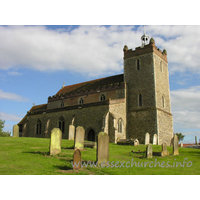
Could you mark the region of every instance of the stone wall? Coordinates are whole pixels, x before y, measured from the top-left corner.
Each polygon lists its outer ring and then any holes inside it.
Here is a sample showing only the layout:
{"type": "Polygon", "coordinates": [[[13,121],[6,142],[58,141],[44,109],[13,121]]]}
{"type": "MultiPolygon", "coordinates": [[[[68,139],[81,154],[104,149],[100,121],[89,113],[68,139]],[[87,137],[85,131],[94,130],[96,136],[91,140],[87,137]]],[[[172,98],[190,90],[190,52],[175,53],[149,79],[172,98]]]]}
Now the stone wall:
{"type": "Polygon", "coordinates": [[[48,109],[57,108],[61,107],[61,103],[63,102],[64,103],[64,107],[76,105],[80,104],[79,103],[80,98],[83,98],[85,104],[90,103],[99,102],[102,94],[103,95],[104,95],[106,100],[111,99],[120,99],[125,97],[125,90],[123,89],[116,89],[118,90],[113,90],[109,91],[101,92],[100,91],[96,93],[83,95],[77,95],[73,97],[66,98],[55,100],[57,101],[52,101],[48,102],[47,110],[48,109]]]}
{"type": "Polygon", "coordinates": [[[102,125],[103,115],[109,110],[109,106],[107,105],[101,105],[99,106],[95,106],[83,108],[79,108],[70,110],[66,110],[62,111],[52,112],[44,114],[37,114],[29,115],[28,118],[26,137],[45,137],[49,138],[51,130],[59,126],[59,120],[62,116],[64,119],[64,133],[62,134],[62,138],[67,139],[68,139],[69,130],[69,126],[72,122],[73,117],[75,116],[74,124],[76,128],[78,126],[83,126],[86,131],[85,139],[87,139],[87,135],[90,129],[94,129],[96,135],[98,133],[102,131],[102,125]],[[41,135],[36,135],[36,126],[38,119],[41,121],[41,135]],[[50,118],[49,125],[49,126],[46,134],[44,134],[46,127],[47,122],[50,118]]]}
{"type": "Polygon", "coordinates": [[[146,131],[152,136],[157,132],[156,123],[155,95],[154,78],[153,52],[146,54],[130,58],[124,60],[124,79],[127,85],[126,87],[127,91],[126,93],[127,99],[127,138],[137,138],[140,143],[144,143],[144,138],[146,131]],[[143,95],[142,96],[142,106],[139,105],[139,94],[143,95]],[[137,68],[137,59],[139,59],[140,65],[139,71],[137,68]]]}
{"type": "MultiPolygon", "coordinates": [[[[87,140],[89,131],[93,129],[95,133],[95,140],[98,133],[102,131],[103,124],[103,120],[106,113],[110,113],[110,109],[118,120],[120,113],[124,115],[125,111],[125,105],[124,100],[120,99],[119,101],[115,100],[104,105],[99,102],[99,104],[95,104],[90,106],[85,105],[85,107],[78,106],[75,108],[67,110],[62,110],[61,108],[57,109],[48,110],[48,112],[38,113],[30,113],[27,117],[28,122],[27,123],[25,137],[42,137],[49,138],[52,129],[59,127],[59,119],[64,118],[64,131],[62,135],[62,139],[68,139],[69,133],[69,127],[72,123],[74,117],[74,121],[73,123],[75,127],[82,126],[85,130],[85,140],[87,140]],[[36,131],[38,119],[41,121],[41,134],[36,136],[36,131]]],[[[116,128],[116,124],[111,127],[109,122],[108,133],[111,138],[110,142],[116,142],[116,137],[115,133],[112,128],[116,128]]],[[[120,136],[120,138],[125,138],[125,129],[120,136]]],[[[109,116],[109,121],[112,121],[110,114],[109,116]]],[[[123,115],[122,117],[125,124],[125,118],[123,115]]]]}
{"type": "Polygon", "coordinates": [[[169,84],[168,66],[167,61],[167,56],[165,55],[153,44],[152,47],[149,45],[145,46],[144,49],[137,47],[135,51],[129,50],[124,52],[124,82],[126,82],[127,110],[127,138],[139,138],[140,143],[144,143],[145,134],[147,131],[150,135],[150,142],[153,143],[153,135],[157,134],[159,139],[158,140],[159,143],[165,142],[169,145],[171,138],[173,134],[173,122],[171,112],[169,84]],[[142,105],[140,105],[139,95],[143,96],[142,97],[142,105]],[[138,66],[138,59],[139,61],[139,69],[138,66]]]}
{"type": "Polygon", "coordinates": [[[161,110],[157,110],[158,126],[158,144],[161,145],[164,143],[165,143],[169,146],[170,146],[170,142],[173,136],[173,119],[172,114],[165,112],[161,110]]]}
{"type": "Polygon", "coordinates": [[[126,137],[126,103],[125,99],[121,100],[117,100],[119,101],[114,100],[110,102],[109,108],[110,114],[110,124],[109,129],[110,127],[110,133],[112,132],[114,134],[110,134],[109,139],[111,141],[109,142],[115,143],[120,139],[125,139],[126,137]],[[118,123],[121,118],[122,122],[122,133],[118,132],[118,123]]]}

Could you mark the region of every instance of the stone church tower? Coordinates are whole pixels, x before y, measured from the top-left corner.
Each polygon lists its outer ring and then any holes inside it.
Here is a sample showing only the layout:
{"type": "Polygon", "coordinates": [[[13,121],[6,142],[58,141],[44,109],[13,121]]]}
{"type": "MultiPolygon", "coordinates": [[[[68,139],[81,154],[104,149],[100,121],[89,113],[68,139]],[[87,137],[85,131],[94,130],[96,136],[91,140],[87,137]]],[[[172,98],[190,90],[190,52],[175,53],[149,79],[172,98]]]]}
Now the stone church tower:
{"type": "Polygon", "coordinates": [[[147,132],[150,134],[150,142],[153,143],[153,135],[157,133],[158,139],[158,144],[161,144],[165,142],[170,146],[170,141],[173,136],[173,118],[171,113],[170,96],[169,84],[168,67],[167,54],[166,49],[162,51],[155,46],[155,42],[152,37],[148,44],[148,37],[145,33],[141,38],[142,42],[142,46],[138,47],[134,50],[130,49],[125,45],[123,50],[124,52],[124,82],[126,82],[126,118],[127,122],[126,131],[127,138],[136,138],[140,140],[140,142],[144,143],[144,137],[147,132]]]}

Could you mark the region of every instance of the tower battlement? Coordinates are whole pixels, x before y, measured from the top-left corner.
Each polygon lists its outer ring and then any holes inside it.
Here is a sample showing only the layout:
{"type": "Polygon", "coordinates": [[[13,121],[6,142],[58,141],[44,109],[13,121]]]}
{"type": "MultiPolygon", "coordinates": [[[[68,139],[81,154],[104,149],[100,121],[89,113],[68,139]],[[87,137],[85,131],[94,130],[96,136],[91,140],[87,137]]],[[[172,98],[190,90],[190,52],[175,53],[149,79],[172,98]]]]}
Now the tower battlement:
{"type": "Polygon", "coordinates": [[[135,50],[130,49],[125,45],[123,50],[124,52],[124,59],[132,57],[134,57],[142,55],[153,52],[159,56],[160,57],[167,62],[168,62],[167,59],[167,54],[165,48],[162,52],[155,44],[155,40],[154,42],[153,38],[149,41],[151,42],[143,47],[136,47],[135,50]]]}

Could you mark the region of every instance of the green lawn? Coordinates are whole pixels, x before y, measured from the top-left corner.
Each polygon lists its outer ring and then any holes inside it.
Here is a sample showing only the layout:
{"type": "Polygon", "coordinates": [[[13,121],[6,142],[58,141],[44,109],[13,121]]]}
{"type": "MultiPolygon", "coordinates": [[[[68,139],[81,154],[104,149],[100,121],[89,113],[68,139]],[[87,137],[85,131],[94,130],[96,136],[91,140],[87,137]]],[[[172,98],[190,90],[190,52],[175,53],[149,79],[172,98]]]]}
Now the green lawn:
{"type": "MultiPolygon", "coordinates": [[[[62,175],[67,174],[71,175],[76,174],[91,174],[98,175],[105,174],[128,175],[172,175],[185,174],[196,175],[200,174],[200,149],[179,148],[179,156],[172,156],[172,147],[167,147],[170,155],[165,157],[155,156],[151,159],[146,159],[143,151],[147,150],[145,145],[133,146],[124,146],[113,144],[109,144],[109,159],[110,163],[105,167],[82,167],[78,172],[72,169],[71,161],[73,160],[73,141],[62,139],[62,150],[60,154],[54,157],[48,155],[50,139],[38,138],[24,138],[0,137],[0,174],[15,175],[62,175]],[[185,161],[184,167],[180,166],[175,166],[180,162],[183,166],[183,161],[185,161]],[[139,150],[143,153],[133,153],[132,150],[137,151],[139,150]],[[130,163],[134,164],[132,167],[130,163]]],[[[86,148],[81,153],[82,157],[82,161],[96,161],[96,149],[86,148]]],[[[153,145],[153,152],[161,152],[161,146],[153,145]]]]}

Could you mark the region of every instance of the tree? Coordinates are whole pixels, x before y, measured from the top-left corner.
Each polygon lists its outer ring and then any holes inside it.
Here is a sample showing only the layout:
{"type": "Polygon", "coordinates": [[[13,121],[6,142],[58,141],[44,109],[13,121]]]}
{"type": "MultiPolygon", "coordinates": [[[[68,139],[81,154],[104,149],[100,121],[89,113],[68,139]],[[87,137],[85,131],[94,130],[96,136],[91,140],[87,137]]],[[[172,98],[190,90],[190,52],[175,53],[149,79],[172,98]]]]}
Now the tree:
{"type": "Polygon", "coordinates": [[[179,140],[179,142],[183,140],[185,136],[186,135],[184,135],[181,133],[175,133],[177,136],[179,140]]]}
{"type": "Polygon", "coordinates": [[[9,137],[11,133],[12,132],[6,131],[7,132],[3,131],[3,130],[5,122],[5,121],[0,119],[0,137],[9,137]]]}

